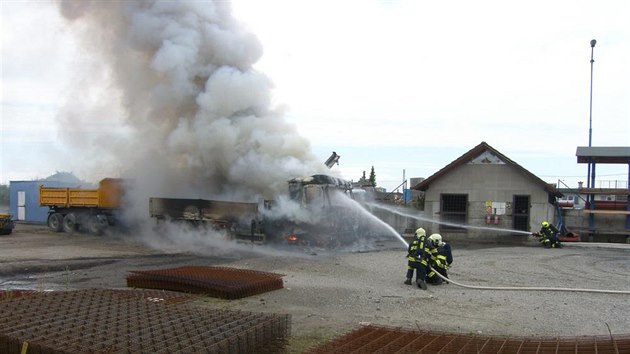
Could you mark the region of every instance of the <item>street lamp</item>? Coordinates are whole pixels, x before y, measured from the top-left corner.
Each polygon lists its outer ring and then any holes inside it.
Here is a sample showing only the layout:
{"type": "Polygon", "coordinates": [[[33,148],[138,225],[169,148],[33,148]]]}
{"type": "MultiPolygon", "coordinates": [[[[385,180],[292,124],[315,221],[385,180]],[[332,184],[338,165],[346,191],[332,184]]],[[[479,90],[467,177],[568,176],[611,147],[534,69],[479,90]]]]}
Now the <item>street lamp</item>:
{"type": "MultiPolygon", "coordinates": [[[[591,51],[591,57],[590,64],[591,68],[590,79],[590,92],[589,115],[589,142],[588,146],[591,147],[592,145],[592,96],[593,79],[594,49],[596,42],[595,38],[590,41],[591,51]]],[[[591,178],[592,164],[589,160],[588,166],[587,179],[587,187],[593,188],[595,182],[591,183],[591,178]]]]}
{"type": "Polygon", "coordinates": [[[591,66],[590,87],[590,101],[589,122],[589,147],[591,147],[592,141],[592,98],[593,76],[593,67],[594,61],[593,57],[594,49],[596,42],[595,38],[590,41],[591,51],[591,58],[590,62],[591,66]]]}
{"type": "MultiPolygon", "coordinates": [[[[589,148],[592,144],[592,98],[593,76],[593,65],[594,63],[593,54],[596,41],[597,40],[593,39],[590,41],[591,51],[591,57],[590,64],[591,68],[590,87],[590,96],[589,119],[589,148]]],[[[595,180],[595,164],[591,161],[591,157],[589,157],[587,182],[590,188],[594,188],[595,180]]],[[[589,230],[594,230],[594,214],[591,212],[589,215],[589,230]]],[[[594,210],[594,194],[589,194],[589,198],[590,210],[594,210]]]]}

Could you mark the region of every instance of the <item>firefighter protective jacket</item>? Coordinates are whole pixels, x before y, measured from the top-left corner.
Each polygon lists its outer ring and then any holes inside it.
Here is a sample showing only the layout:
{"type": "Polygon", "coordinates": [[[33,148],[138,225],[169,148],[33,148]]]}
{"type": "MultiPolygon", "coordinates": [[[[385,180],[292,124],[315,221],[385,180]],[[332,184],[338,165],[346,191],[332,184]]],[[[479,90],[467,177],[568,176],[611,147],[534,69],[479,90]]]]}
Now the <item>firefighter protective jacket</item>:
{"type": "Polygon", "coordinates": [[[539,233],[544,237],[542,238],[550,238],[555,235],[559,233],[559,230],[554,226],[550,224],[549,225],[545,227],[545,226],[542,227],[539,233]]]}
{"type": "Polygon", "coordinates": [[[441,244],[443,245],[437,247],[437,250],[435,254],[432,258],[433,262],[433,266],[446,270],[453,261],[453,259],[450,245],[446,243],[441,244]]]}
{"type": "Polygon", "coordinates": [[[409,244],[407,258],[411,262],[419,262],[424,265],[428,265],[428,261],[437,253],[437,249],[430,245],[430,242],[426,242],[426,236],[422,236],[418,237],[414,237],[414,240],[409,244]]]}

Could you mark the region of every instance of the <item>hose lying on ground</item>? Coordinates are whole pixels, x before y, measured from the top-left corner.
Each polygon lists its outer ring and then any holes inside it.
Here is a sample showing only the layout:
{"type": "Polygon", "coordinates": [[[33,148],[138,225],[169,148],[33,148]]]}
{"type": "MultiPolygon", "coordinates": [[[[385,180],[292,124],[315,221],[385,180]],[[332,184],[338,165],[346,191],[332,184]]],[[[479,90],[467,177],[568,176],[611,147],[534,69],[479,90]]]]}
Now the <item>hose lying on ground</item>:
{"type": "Polygon", "coordinates": [[[468,285],[459,283],[454,281],[450,278],[446,278],[432,267],[429,268],[435,272],[436,276],[437,275],[443,280],[458,286],[471,289],[486,290],[518,290],[541,291],[552,291],[575,292],[603,293],[614,294],[625,294],[630,295],[630,291],[620,290],[593,289],[573,288],[540,287],[511,287],[513,286],[505,287],[481,286],[468,285]]]}

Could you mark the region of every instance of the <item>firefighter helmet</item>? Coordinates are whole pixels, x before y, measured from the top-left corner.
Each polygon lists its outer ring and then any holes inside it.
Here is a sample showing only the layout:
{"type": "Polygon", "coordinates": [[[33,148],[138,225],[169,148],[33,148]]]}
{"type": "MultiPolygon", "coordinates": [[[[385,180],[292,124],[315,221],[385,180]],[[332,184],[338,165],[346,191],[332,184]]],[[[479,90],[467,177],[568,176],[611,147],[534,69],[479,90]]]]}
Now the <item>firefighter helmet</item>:
{"type": "Polygon", "coordinates": [[[422,228],[418,228],[415,232],[416,237],[419,237],[426,236],[426,231],[422,228]]]}
{"type": "Polygon", "coordinates": [[[544,221],[541,223],[542,227],[549,227],[549,225],[550,225],[548,221],[544,221]]]}
{"type": "Polygon", "coordinates": [[[443,244],[442,240],[442,236],[439,234],[435,233],[430,236],[429,237],[429,238],[434,246],[440,246],[443,244]]]}

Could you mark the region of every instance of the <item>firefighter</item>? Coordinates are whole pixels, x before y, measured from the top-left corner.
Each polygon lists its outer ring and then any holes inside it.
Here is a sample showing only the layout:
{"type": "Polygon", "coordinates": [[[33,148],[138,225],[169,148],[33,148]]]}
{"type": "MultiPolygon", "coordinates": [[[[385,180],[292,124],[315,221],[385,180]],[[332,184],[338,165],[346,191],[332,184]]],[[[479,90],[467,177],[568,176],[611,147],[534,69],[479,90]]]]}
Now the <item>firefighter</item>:
{"type": "Polygon", "coordinates": [[[537,235],[540,237],[540,242],[543,244],[544,248],[561,248],[562,246],[559,240],[559,231],[556,227],[545,220],[541,224],[541,228],[537,235]]]}
{"type": "Polygon", "coordinates": [[[442,236],[436,233],[429,236],[430,243],[438,250],[432,258],[431,266],[434,270],[430,270],[427,276],[427,283],[439,285],[443,282],[442,278],[435,274],[436,271],[446,278],[448,278],[447,270],[453,261],[452,253],[450,245],[442,241],[442,236]]]}
{"type": "Polygon", "coordinates": [[[437,251],[426,239],[426,231],[422,228],[418,228],[415,233],[414,239],[409,245],[407,255],[408,265],[405,284],[410,285],[412,284],[412,279],[415,268],[416,274],[416,282],[419,288],[426,290],[427,288],[426,281],[431,255],[437,251]]]}

